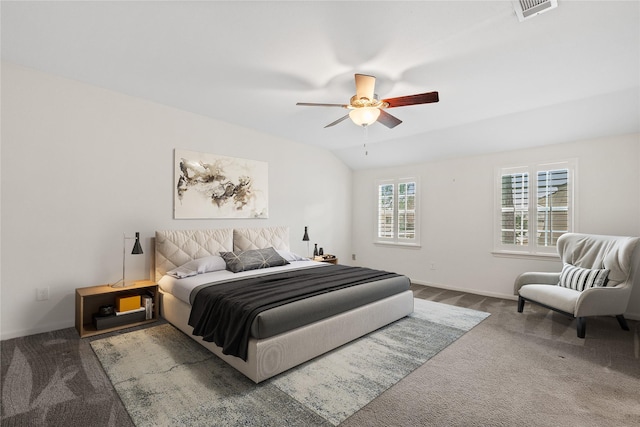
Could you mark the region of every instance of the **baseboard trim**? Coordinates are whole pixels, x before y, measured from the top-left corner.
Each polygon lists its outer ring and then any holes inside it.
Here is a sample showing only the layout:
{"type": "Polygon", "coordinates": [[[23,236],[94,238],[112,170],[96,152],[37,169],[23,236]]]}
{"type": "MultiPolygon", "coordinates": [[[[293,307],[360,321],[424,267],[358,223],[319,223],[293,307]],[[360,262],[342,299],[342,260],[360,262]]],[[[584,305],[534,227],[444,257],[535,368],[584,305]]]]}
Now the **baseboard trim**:
{"type": "MultiPolygon", "coordinates": [[[[0,333],[0,341],[5,341],[10,339],[23,337],[41,333],[49,332],[74,326],[73,321],[64,321],[51,324],[42,325],[36,328],[25,330],[4,332],[6,333],[0,333]]],[[[442,289],[469,293],[472,294],[517,301],[518,297],[514,295],[480,291],[474,289],[462,288],[427,282],[422,281],[412,280],[412,283],[419,285],[427,286],[442,289]]],[[[631,320],[640,321],[640,312],[628,312],[624,314],[626,319],[631,320]]]]}
{"type": "Polygon", "coordinates": [[[70,327],[74,327],[74,321],[72,320],[71,322],[65,321],[44,324],[39,326],[35,328],[16,331],[11,331],[0,334],[0,341],[5,341],[10,339],[19,338],[42,333],[46,333],[68,328],[70,327]]]}
{"type": "Polygon", "coordinates": [[[517,301],[518,298],[517,295],[497,293],[492,292],[480,291],[476,289],[463,288],[450,286],[446,285],[420,281],[412,280],[410,282],[420,285],[432,287],[441,289],[448,290],[463,292],[472,294],[498,298],[512,300],[517,301]]]}
{"type": "MultiPolygon", "coordinates": [[[[518,300],[518,295],[513,295],[489,292],[479,291],[475,289],[462,288],[445,285],[413,280],[410,281],[413,283],[419,285],[427,286],[447,290],[456,291],[468,293],[478,295],[506,299],[516,301],[518,300]]],[[[640,321],[640,313],[624,313],[625,318],[629,320],[633,320],[640,321]]]]}

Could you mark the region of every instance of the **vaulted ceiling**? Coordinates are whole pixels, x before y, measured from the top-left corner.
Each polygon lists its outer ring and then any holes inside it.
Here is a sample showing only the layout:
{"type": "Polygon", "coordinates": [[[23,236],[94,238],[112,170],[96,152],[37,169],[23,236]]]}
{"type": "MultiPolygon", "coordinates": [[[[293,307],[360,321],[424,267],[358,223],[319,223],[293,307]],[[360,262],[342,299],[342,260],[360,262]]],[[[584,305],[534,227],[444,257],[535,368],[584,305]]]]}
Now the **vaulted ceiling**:
{"type": "Polygon", "coordinates": [[[311,2],[303,1],[115,2],[1,1],[1,59],[314,146],[326,147],[353,169],[398,165],[522,148],[640,131],[640,3],[636,1],[558,1],[558,7],[520,23],[510,1],[369,1],[311,2]],[[440,103],[394,108],[391,112],[404,122],[392,130],[376,123],[363,130],[347,120],[327,130],[323,127],[347,113],[345,109],[296,106],[296,102],[347,103],[354,92],[354,72],[377,76],[376,92],[382,99],[438,90],[440,103]]]}

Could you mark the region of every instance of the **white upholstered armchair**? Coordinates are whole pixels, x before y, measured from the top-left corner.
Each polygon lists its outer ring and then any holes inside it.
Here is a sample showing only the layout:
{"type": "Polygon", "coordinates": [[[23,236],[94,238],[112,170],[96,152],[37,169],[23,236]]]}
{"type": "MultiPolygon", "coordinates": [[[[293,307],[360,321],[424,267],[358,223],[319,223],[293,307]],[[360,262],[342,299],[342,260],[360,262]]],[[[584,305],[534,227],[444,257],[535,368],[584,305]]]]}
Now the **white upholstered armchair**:
{"type": "Polygon", "coordinates": [[[518,312],[522,313],[526,301],[532,302],[577,319],[577,335],[581,338],[585,338],[587,316],[596,316],[611,315],[616,316],[621,327],[625,330],[629,330],[626,320],[623,315],[627,307],[633,283],[633,269],[635,262],[634,250],[640,240],[636,237],[612,236],[567,233],[558,238],[557,247],[563,266],[562,273],[543,273],[529,272],[521,274],[516,280],[514,286],[514,294],[518,295],[518,312]]]}

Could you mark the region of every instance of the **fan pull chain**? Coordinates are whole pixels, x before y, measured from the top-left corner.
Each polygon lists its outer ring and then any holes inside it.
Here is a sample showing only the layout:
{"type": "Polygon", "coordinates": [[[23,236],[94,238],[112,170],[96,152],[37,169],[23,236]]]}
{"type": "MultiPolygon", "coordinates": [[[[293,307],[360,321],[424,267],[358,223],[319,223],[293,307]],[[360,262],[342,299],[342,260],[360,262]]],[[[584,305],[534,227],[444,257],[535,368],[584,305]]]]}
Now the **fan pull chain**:
{"type": "Polygon", "coordinates": [[[368,126],[363,126],[363,138],[365,142],[363,144],[363,148],[365,151],[365,156],[368,156],[368,151],[366,148],[366,143],[368,139],[368,126]]]}

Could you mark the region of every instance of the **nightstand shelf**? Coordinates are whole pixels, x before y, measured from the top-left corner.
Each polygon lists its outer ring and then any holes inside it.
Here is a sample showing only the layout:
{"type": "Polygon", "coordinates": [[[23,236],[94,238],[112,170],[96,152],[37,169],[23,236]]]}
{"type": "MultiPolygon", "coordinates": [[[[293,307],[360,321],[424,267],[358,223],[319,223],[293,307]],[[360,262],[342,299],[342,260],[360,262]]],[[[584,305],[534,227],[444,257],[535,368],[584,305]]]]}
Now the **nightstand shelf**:
{"type": "Polygon", "coordinates": [[[75,326],[81,338],[102,334],[122,329],[154,322],[158,320],[158,285],[152,281],[138,281],[131,285],[115,288],[110,285],[103,285],[81,288],[76,289],[76,315],[75,326]],[[107,305],[114,305],[117,296],[126,295],[135,294],[140,295],[151,294],[153,298],[153,303],[152,318],[145,320],[138,320],[128,323],[108,328],[97,330],[93,321],[93,315],[98,313],[100,306],[107,305]]]}
{"type": "Polygon", "coordinates": [[[329,258],[313,257],[315,258],[311,258],[315,261],[333,264],[338,264],[338,259],[337,257],[329,258]]]}

